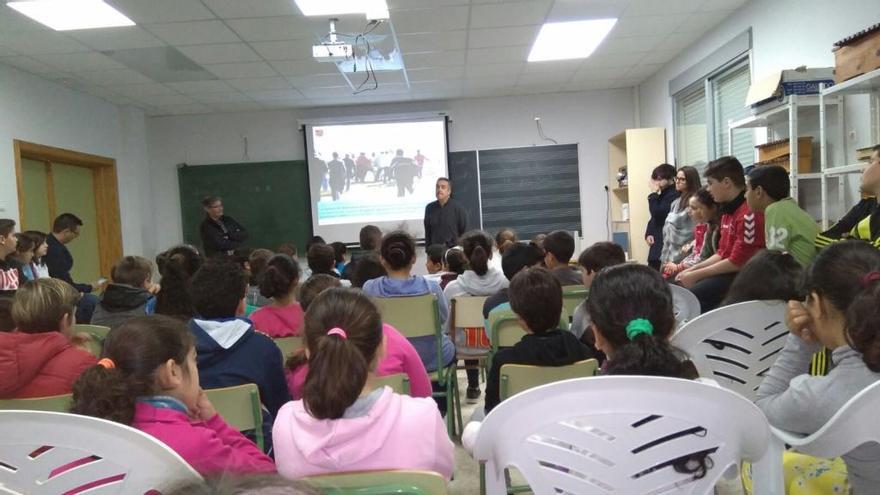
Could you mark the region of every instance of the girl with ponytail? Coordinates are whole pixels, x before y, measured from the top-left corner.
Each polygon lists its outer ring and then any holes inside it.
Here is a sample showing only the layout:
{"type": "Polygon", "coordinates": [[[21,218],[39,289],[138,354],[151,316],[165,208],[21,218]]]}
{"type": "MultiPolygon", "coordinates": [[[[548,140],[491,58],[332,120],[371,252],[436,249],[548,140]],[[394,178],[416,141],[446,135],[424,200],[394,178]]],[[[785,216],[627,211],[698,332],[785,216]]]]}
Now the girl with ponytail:
{"type": "Polygon", "coordinates": [[[241,433],[229,427],[217,413],[200,386],[193,336],[182,322],[173,318],[156,315],[132,318],[110,332],[105,340],[103,356],[96,365],[86,370],[73,386],[73,403],[70,412],[106,419],[131,426],[155,437],[169,446],[203,475],[229,473],[241,474],[275,472],[274,463],[241,433]]]}
{"type": "Polygon", "coordinates": [[[349,289],[333,288],[320,293],[310,304],[305,316],[304,329],[308,370],[302,399],[287,403],[278,413],[273,428],[273,442],[279,474],[292,479],[335,472],[401,469],[428,470],[437,472],[450,479],[453,467],[453,445],[447,435],[445,425],[432,399],[397,395],[388,387],[377,388],[373,385],[377,365],[385,353],[385,341],[380,313],[366,295],[349,289]]]}
{"type": "Polygon", "coordinates": [[[170,316],[187,321],[195,315],[190,295],[190,280],[201,265],[203,259],[194,247],[187,245],[179,245],[157,255],[156,262],[161,277],[160,282],[161,289],[156,295],[155,313],[170,316]]]}
{"type": "Polygon", "coordinates": [[[299,264],[286,254],[276,254],[270,258],[258,279],[258,284],[261,295],[266,298],[270,298],[271,302],[257,310],[250,315],[254,328],[273,338],[296,336],[302,334],[303,310],[296,298],[296,294],[300,278],[299,264]]]}
{"type": "MultiPolygon", "coordinates": [[[[806,296],[806,301],[789,301],[786,318],[790,333],[783,349],[758,389],[756,404],[763,410],[771,425],[785,430],[809,435],[820,429],[847,401],[880,378],[880,251],[866,242],[853,240],[834,244],[822,250],[806,271],[801,293],[806,296]],[[808,376],[807,372],[812,354],[823,346],[832,351],[833,369],[825,376],[808,376]]],[[[846,483],[847,476],[854,494],[875,493],[880,483],[880,445],[867,443],[842,456],[843,462],[813,459],[799,454],[785,453],[786,487],[805,483],[809,488],[805,493],[849,493],[846,483]],[[817,477],[796,478],[798,472],[824,473],[817,477]]]]}

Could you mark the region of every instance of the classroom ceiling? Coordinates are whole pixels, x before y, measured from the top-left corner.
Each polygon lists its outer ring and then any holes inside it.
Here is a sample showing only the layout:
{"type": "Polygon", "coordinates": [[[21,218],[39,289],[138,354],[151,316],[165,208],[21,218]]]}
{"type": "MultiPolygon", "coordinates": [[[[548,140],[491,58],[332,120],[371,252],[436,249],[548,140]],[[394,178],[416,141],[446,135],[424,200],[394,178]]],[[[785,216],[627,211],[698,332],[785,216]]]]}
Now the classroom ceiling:
{"type": "MultiPolygon", "coordinates": [[[[105,0],[132,19],[137,26],[61,32],[52,31],[0,3],[0,62],[119,104],[138,106],[149,115],[190,114],[387,102],[534,94],[637,86],[748,0],[388,0],[391,21],[370,34],[375,44],[389,49],[400,48],[404,70],[376,71],[378,90],[352,94],[365,77],[363,71],[345,74],[334,64],[313,61],[310,47],[329,30],[327,19],[303,17],[292,0],[105,0]],[[528,51],[543,22],[603,17],[619,17],[617,25],[589,59],[527,63],[528,51]]],[[[339,32],[363,32],[365,17],[342,16],[339,32]]]]}

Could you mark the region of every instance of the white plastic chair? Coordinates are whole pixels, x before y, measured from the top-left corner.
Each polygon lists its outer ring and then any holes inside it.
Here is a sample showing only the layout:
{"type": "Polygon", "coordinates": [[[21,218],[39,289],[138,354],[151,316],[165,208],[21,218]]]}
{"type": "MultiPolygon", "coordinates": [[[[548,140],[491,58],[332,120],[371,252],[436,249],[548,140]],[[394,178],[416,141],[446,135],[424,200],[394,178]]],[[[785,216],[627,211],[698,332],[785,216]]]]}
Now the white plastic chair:
{"type": "Polygon", "coordinates": [[[201,477],[175,452],[152,436],[130,427],[107,420],[64,413],[35,411],[0,411],[0,492],[15,494],[57,494],[72,491],[93,494],[144,494],[151,490],[164,490],[178,483],[200,481],[201,477]]]}
{"type": "Polygon", "coordinates": [[[880,381],[863,390],[851,399],[821,428],[813,434],[806,436],[771,427],[772,437],[765,459],[753,466],[754,494],[769,493],[767,494],[785,493],[782,461],[786,443],[795,451],[821,458],[834,458],[848,453],[863,444],[871,442],[880,443],[880,430],[877,426],[877,411],[880,411],[880,381]]]}
{"type": "Polygon", "coordinates": [[[632,376],[607,376],[560,381],[528,390],[503,401],[487,415],[475,437],[474,457],[485,464],[487,494],[506,494],[504,470],[512,467],[520,472],[536,495],[565,494],[640,495],[653,494],[708,494],[727,469],[740,464],[741,460],[758,460],[766,451],[770,433],[765,417],[755,405],[729,390],[695,381],[660,377],[632,376]],[[705,476],[697,480],[692,474],[676,472],[672,463],[684,456],[701,452],[709,452],[705,476]]]}
{"type": "Polygon", "coordinates": [[[752,401],[765,373],[769,370],[783,347],[789,331],[785,323],[785,303],[781,301],[749,301],[719,308],[695,318],[673,335],[671,344],[687,353],[701,377],[714,379],[722,386],[738,393],[752,401]]]}
{"type": "Polygon", "coordinates": [[[700,315],[701,310],[700,303],[696,296],[689,290],[683,287],[673,284],[669,284],[670,289],[672,296],[674,312],[678,328],[681,328],[684,324],[700,315]]]}

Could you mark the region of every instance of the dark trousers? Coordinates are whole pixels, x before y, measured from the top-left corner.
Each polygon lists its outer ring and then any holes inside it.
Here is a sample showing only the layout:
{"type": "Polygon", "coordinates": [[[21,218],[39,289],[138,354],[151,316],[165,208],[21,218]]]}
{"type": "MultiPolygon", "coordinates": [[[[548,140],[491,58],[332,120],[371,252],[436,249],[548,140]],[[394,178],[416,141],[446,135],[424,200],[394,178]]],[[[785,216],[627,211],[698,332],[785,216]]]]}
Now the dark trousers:
{"type": "Polygon", "coordinates": [[[701,308],[701,314],[716,309],[727,294],[728,291],[737,273],[730,273],[711,277],[701,280],[690,289],[700,302],[701,308]]]}
{"type": "Polygon", "coordinates": [[[331,189],[332,199],[333,201],[337,201],[340,197],[340,196],[343,191],[343,187],[341,184],[338,188],[331,184],[331,189]]]}
{"type": "Polygon", "coordinates": [[[401,179],[399,176],[397,180],[398,197],[405,197],[405,190],[409,191],[410,195],[414,192],[413,183],[413,178],[411,177],[401,179]]]}
{"type": "Polygon", "coordinates": [[[661,266],[661,261],[658,259],[652,259],[654,260],[649,259],[648,262],[648,266],[658,271],[660,270],[661,266]]]}
{"type": "Polygon", "coordinates": [[[464,360],[465,366],[472,366],[476,368],[470,369],[471,368],[466,369],[467,380],[469,389],[479,389],[479,380],[480,372],[478,368],[479,364],[479,360],[464,360]]]}
{"type": "Polygon", "coordinates": [[[75,317],[77,323],[88,324],[91,322],[92,316],[96,307],[99,302],[98,297],[90,293],[85,293],[80,299],[76,306],[75,317]]]}

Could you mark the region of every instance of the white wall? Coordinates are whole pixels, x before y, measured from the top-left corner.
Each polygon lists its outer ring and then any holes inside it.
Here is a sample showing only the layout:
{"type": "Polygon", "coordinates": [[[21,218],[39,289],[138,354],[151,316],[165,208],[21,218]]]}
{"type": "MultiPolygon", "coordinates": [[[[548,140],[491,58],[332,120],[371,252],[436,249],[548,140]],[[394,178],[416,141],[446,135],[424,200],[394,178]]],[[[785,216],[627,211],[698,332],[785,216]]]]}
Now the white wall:
{"type": "Polygon", "coordinates": [[[605,239],[605,195],[603,187],[607,184],[607,138],[633,125],[634,108],[631,88],[597,91],[526,96],[325,108],[188,116],[157,117],[146,119],[150,159],[150,172],[156,217],[162,219],[162,227],[156,234],[155,246],[160,249],[182,241],[182,233],[176,165],[183,162],[191,165],[251,161],[256,162],[301,159],[305,156],[302,136],[297,127],[298,120],[324,117],[433,111],[446,112],[452,121],[449,128],[449,146],[451,151],[516,147],[543,144],[537,134],[534,117],[540,115],[546,135],[562,143],[579,143],[582,220],[587,240],[605,239]],[[244,137],[248,144],[245,157],[244,137]]]}
{"type": "Polygon", "coordinates": [[[145,252],[144,241],[152,234],[151,225],[155,220],[148,215],[152,211],[149,191],[141,186],[149,183],[147,162],[145,118],[140,110],[130,108],[122,109],[113,104],[0,64],[0,164],[0,217],[19,219],[13,148],[13,138],[25,141],[114,158],[117,162],[123,245],[125,254],[140,254],[145,252]]]}

